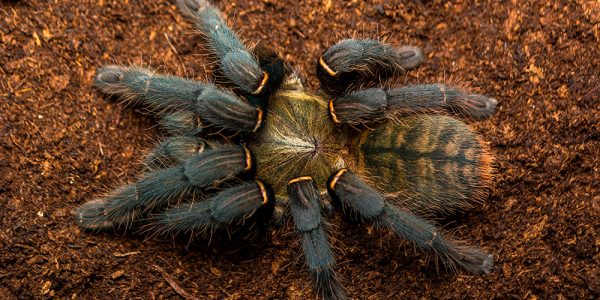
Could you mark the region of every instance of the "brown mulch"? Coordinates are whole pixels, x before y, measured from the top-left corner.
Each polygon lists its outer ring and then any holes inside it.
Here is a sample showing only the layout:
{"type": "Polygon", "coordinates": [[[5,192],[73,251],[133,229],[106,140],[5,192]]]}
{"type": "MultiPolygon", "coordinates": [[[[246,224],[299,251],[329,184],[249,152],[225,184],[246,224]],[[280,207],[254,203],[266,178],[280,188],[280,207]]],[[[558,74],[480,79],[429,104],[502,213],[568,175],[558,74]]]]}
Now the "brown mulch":
{"type": "MultiPolygon", "coordinates": [[[[560,1],[374,1],[308,0],[303,1],[241,0],[217,3],[248,42],[264,41],[270,44],[306,78],[310,87],[317,88],[313,70],[318,55],[336,40],[353,35],[381,37],[394,44],[410,43],[422,47],[428,59],[422,67],[405,78],[407,82],[434,82],[468,83],[471,88],[499,99],[498,113],[490,119],[473,124],[497,153],[497,184],[486,202],[463,215],[445,221],[461,237],[490,251],[497,259],[491,275],[450,274],[436,268],[410,246],[363,228],[337,223],[338,272],[352,298],[528,298],[583,299],[600,297],[600,2],[594,0],[560,1]]],[[[0,298],[174,298],[184,292],[202,299],[306,298],[313,294],[294,236],[284,229],[268,233],[268,241],[242,239],[186,242],[144,241],[141,236],[106,233],[96,235],[79,231],[72,213],[79,205],[140,173],[142,157],[160,137],[152,119],[108,101],[91,87],[95,69],[106,64],[139,64],[187,77],[207,78],[206,60],[198,55],[201,44],[170,1],[97,0],[73,1],[4,0],[0,2],[0,298]]]]}

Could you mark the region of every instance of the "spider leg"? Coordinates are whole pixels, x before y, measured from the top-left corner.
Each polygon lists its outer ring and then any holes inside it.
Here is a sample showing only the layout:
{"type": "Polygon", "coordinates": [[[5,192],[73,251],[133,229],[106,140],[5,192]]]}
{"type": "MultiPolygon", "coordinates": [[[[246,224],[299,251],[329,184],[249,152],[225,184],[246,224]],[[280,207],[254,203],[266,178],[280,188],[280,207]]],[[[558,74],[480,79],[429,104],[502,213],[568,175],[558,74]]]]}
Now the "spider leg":
{"type": "MultiPolygon", "coordinates": [[[[237,86],[243,94],[252,96],[269,95],[281,82],[283,75],[283,63],[278,59],[273,58],[268,55],[261,57],[268,59],[262,60],[252,55],[247,48],[227,25],[222,18],[220,11],[208,1],[202,0],[178,0],[177,5],[182,14],[190,20],[200,32],[206,43],[214,55],[223,74],[229,81],[237,86]],[[274,64],[271,62],[279,62],[274,64]]],[[[248,98],[255,105],[264,105],[265,97],[248,98]]],[[[260,58],[260,53],[256,53],[260,58]]]]}
{"type": "Polygon", "coordinates": [[[431,85],[415,85],[392,89],[373,88],[356,91],[333,99],[329,102],[330,113],[335,122],[342,123],[356,124],[381,120],[386,118],[426,113],[446,112],[476,119],[483,119],[492,115],[496,108],[497,100],[478,94],[471,94],[454,87],[441,84],[433,84],[431,85]]]}
{"type": "Polygon", "coordinates": [[[259,181],[254,182],[249,182],[223,190],[211,198],[205,201],[190,203],[185,203],[179,206],[167,210],[153,217],[151,223],[144,227],[144,231],[152,235],[175,235],[185,233],[209,233],[225,225],[245,220],[256,213],[258,209],[271,207],[270,194],[264,184],[259,181]]]}
{"type": "Polygon", "coordinates": [[[343,288],[338,281],[334,270],[335,262],[334,256],[328,242],[321,215],[321,209],[319,203],[319,194],[317,189],[310,177],[299,177],[290,181],[288,185],[288,192],[290,200],[290,209],[296,230],[300,236],[302,247],[308,268],[316,283],[317,289],[324,299],[339,299],[344,298],[343,288]]]}
{"type": "Polygon", "coordinates": [[[412,46],[404,46],[397,48],[387,44],[384,44],[376,40],[366,39],[359,40],[353,39],[347,39],[339,42],[333,46],[327,49],[319,59],[316,73],[324,88],[334,94],[338,94],[348,89],[349,87],[359,85],[366,82],[379,82],[397,74],[403,74],[408,70],[413,69],[420,65],[424,58],[420,49],[412,46]]]}
{"type": "Polygon", "coordinates": [[[165,168],[182,163],[190,157],[196,154],[203,152],[208,146],[200,139],[193,136],[174,136],[166,139],[156,146],[154,150],[147,155],[144,161],[144,165],[151,171],[165,168]]]}
{"type": "Polygon", "coordinates": [[[422,249],[435,254],[444,264],[448,268],[454,270],[457,266],[474,273],[489,273],[493,265],[493,256],[478,249],[467,246],[460,242],[449,237],[431,223],[407,210],[397,207],[390,203],[385,201],[383,197],[356,175],[345,169],[342,169],[332,176],[328,184],[331,194],[338,198],[342,204],[346,205],[363,218],[374,221],[378,225],[390,229],[398,235],[411,241],[422,249]]]}
{"type": "Polygon", "coordinates": [[[103,92],[110,95],[117,95],[132,101],[138,101],[152,112],[163,117],[161,124],[167,131],[176,132],[185,129],[194,133],[200,130],[200,122],[222,128],[238,131],[254,131],[259,127],[262,121],[262,108],[257,108],[234,95],[223,90],[211,84],[189,80],[172,76],[158,75],[146,69],[135,67],[106,66],[98,70],[95,80],[95,85],[103,92]]]}
{"type": "Polygon", "coordinates": [[[165,206],[172,200],[200,189],[211,186],[240,174],[251,170],[254,166],[248,148],[237,146],[223,146],[216,149],[211,149],[192,156],[183,163],[179,165],[147,174],[136,182],[118,189],[103,199],[92,200],[79,208],[77,212],[77,220],[80,227],[91,230],[100,230],[114,228],[118,228],[122,226],[129,227],[143,214],[156,208],[165,206]]]}

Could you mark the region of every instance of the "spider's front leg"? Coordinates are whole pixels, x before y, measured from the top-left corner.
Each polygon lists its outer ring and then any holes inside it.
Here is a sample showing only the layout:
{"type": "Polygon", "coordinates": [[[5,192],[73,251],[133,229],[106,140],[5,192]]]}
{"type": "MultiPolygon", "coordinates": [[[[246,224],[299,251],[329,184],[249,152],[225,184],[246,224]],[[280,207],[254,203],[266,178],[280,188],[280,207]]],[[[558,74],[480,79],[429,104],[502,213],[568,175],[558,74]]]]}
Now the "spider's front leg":
{"type": "Polygon", "coordinates": [[[427,113],[446,112],[482,120],[494,113],[497,104],[497,100],[485,96],[466,92],[459,88],[442,84],[418,85],[390,89],[374,88],[345,93],[364,83],[377,83],[394,75],[402,73],[408,69],[418,66],[423,60],[422,54],[418,48],[405,46],[398,49],[372,40],[350,40],[342,41],[328,49],[321,57],[317,65],[317,74],[324,88],[332,93],[335,98],[330,101],[329,106],[331,115],[335,122],[354,124],[377,121],[387,117],[419,113],[427,113]]]}
{"type": "Polygon", "coordinates": [[[204,39],[210,51],[217,60],[219,68],[225,77],[238,88],[241,93],[254,105],[264,107],[270,94],[275,91],[283,79],[284,67],[283,63],[275,54],[261,48],[252,54],[222,19],[220,11],[207,0],[178,0],[177,4],[180,10],[196,27],[204,39]]]}
{"type": "Polygon", "coordinates": [[[338,199],[343,205],[347,206],[363,218],[373,221],[380,226],[388,228],[400,236],[413,242],[420,248],[436,255],[448,269],[454,270],[459,267],[474,273],[489,273],[493,265],[493,256],[478,249],[467,246],[449,237],[429,222],[407,210],[395,206],[387,201],[375,190],[363,181],[360,177],[345,169],[342,169],[331,177],[328,186],[330,193],[338,199]]]}
{"type": "Polygon", "coordinates": [[[133,102],[137,101],[152,112],[162,117],[161,123],[163,127],[173,133],[190,135],[199,132],[203,124],[236,131],[248,132],[256,130],[262,122],[263,112],[261,108],[257,108],[234,95],[223,90],[211,84],[170,76],[156,74],[146,69],[135,67],[106,66],[99,70],[95,80],[95,85],[103,92],[110,95],[116,95],[133,102]]]}
{"type": "Polygon", "coordinates": [[[329,244],[323,223],[321,213],[321,208],[319,204],[319,193],[311,177],[301,177],[290,180],[288,184],[288,191],[290,202],[290,209],[296,230],[300,236],[303,252],[308,268],[316,283],[318,291],[324,299],[344,299],[344,291],[336,276],[334,268],[335,264],[334,256],[329,244]]]}
{"type": "Polygon", "coordinates": [[[187,194],[197,192],[201,189],[215,185],[223,181],[230,179],[239,174],[250,171],[253,167],[251,155],[247,148],[238,146],[222,146],[189,157],[184,163],[168,168],[149,173],[134,183],[123,187],[113,192],[105,198],[89,201],[79,208],[77,214],[77,220],[80,227],[90,230],[102,230],[123,227],[129,227],[146,213],[156,208],[163,207],[173,200],[187,194]]]}

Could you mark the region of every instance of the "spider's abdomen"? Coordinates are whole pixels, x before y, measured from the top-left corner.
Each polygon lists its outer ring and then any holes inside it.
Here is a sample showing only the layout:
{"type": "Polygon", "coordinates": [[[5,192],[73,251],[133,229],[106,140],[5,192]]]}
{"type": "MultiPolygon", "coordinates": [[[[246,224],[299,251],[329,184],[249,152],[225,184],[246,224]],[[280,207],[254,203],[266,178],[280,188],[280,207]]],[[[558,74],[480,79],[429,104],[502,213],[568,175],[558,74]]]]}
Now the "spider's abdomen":
{"type": "Polygon", "coordinates": [[[286,80],[276,94],[272,96],[269,105],[266,119],[256,138],[249,145],[257,164],[256,170],[258,177],[272,186],[277,196],[285,198],[288,180],[302,176],[311,176],[319,188],[325,190],[327,180],[333,172],[345,166],[344,158],[347,154],[345,138],[334,125],[329,116],[326,101],[320,97],[307,93],[296,79],[292,76],[286,80]]]}
{"type": "Polygon", "coordinates": [[[358,151],[359,155],[357,164],[364,170],[387,198],[400,205],[421,212],[448,212],[468,206],[474,200],[482,199],[491,180],[491,165],[492,157],[478,137],[461,121],[450,117],[437,115],[421,115],[402,119],[400,124],[386,123],[362,134],[358,151]]]}

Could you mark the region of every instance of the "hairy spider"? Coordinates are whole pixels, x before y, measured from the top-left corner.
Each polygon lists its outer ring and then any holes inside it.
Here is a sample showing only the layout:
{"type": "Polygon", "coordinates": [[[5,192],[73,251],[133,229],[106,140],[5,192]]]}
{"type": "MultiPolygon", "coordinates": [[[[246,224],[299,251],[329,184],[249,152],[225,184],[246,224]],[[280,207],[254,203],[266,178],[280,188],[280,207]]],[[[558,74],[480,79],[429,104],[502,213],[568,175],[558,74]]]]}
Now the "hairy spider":
{"type": "Polygon", "coordinates": [[[491,156],[483,142],[456,115],[479,119],[487,117],[495,111],[496,100],[443,84],[417,85],[388,88],[376,87],[381,81],[416,67],[423,61],[419,48],[406,46],[397,48],[370,39],[346,39],[327,49],[318,60],[316,73],[323,87],[316,93],[307,92],[296,73],[272,51],[260,46],[249,50],[224,22],[216,8],[204,0],[179,0],[177,4],[182,13],[195,24],[217,63],[219,76],[227,81],[227,90],[208,83],[161,75],[136,67],[107,66],[99,69],[94,83],[100,91],[140,103],[157,115],[164,130],[172,135],[158,146],[146,159],[148,171],[134,183],[120,188],[105,197],[85,203],[77,212],[78,225],[87,230],[127,229],[140,225],[149,235],[204,234],[243,222],[254,216],[268,216],[280,224],[290,215],[300,239],[306,263],[323,298],[343,298],[345,293],[335,274],[335,258],[328,241],[328,232],[324,220],[337,205],[362,220],[390,230],[432,254],[450,269],[462,268],[475,273],[488,273],[493,265],[492,256],[451,237],[423,217],[433,214],[450,213],[467,207],[474,201],[482,199],[491,183],[491,156]],[[226,138],[223,132],[236,133],[226,138]]]}

